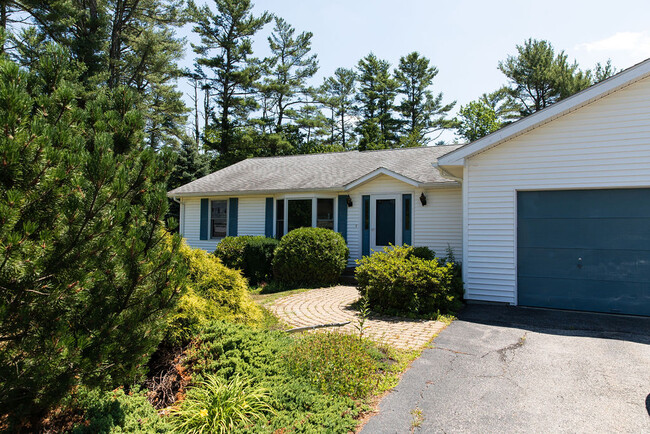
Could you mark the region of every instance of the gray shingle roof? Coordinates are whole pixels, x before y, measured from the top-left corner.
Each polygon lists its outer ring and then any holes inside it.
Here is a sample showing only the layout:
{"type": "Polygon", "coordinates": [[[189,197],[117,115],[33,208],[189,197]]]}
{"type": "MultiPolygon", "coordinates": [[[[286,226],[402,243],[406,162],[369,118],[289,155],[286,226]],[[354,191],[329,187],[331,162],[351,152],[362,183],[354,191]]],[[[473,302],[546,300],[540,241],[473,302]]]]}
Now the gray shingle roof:
{"type": "Polygon", "coordinates": [[[436,163],[438,158],[460,147],[460,144],[439,146],[362,152],[356,151],[337,153],[315,154],[247,159],[170,191],[167,196],[180,196],[213,195],[229,193],[254,193],[305,190],[327,190],[342,189],[352,182],[379,169],[383,168],[421,184],[454,183],[455,181],[442,177],[432,164],[436,163]]]}

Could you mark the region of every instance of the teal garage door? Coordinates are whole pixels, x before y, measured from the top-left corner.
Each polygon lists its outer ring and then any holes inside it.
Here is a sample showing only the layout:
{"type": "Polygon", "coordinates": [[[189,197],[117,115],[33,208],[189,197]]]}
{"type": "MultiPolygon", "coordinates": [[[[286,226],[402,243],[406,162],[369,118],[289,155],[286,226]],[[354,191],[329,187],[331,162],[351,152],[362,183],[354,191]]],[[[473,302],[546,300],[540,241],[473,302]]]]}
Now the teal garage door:
{"type": "Polygon", "coordinates": [[[650,189],[608,189],[604,190],[575,190],[518,192],[517,247],[518,305],[530,306],[650,316],[650,189]]]}

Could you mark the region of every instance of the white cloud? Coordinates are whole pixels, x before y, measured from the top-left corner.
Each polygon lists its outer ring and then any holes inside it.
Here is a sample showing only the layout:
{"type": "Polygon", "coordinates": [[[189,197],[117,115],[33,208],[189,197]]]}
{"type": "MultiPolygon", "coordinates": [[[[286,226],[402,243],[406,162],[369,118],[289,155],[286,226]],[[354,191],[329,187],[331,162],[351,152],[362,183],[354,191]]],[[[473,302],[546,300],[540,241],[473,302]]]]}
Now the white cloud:
{"type": "Polygon", "coordinates": [[[607,56],[614,56],[617,54],[625,54],[638,59],[644,59],[650,57],[650,34],[646,31],[641,32],[618,32],[611,36],[604,39],[591,42],[582,43],[575,46],[575,50],[584,50],[590,53],[595,53],[604,54],[607,56]]]}

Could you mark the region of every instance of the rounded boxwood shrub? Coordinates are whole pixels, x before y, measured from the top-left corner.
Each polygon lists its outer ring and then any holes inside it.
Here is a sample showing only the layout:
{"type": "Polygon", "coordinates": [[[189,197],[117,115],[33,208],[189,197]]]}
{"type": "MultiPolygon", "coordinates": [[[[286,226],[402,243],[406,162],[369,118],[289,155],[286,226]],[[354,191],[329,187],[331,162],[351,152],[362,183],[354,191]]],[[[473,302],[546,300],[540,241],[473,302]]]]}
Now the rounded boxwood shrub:
{"type": "Polygon", "coordinates": [[[227,267],[241,270],[251,285],[256,285],[260,283],[268,281],[272,276],[273,270],[272,262],[275,250],[279,242],[277,239],[260,236],[239,236],[237,237],[226,237],[219,242],[214,253],[227,267]]]}
{"type": "Polygon", "coordinates": [[[273,269],[275,278],[285,284],[327,285],[336,283],[346,266],[349,252],[344,239],[340,234],[329,229],[319,228],[300,228],[287,233],[281,240],[275,252],[275,256],[273,260],[273,269]]]}
{"type": "Polygon", "coordinates": [[[441,263],[436,259],[428,260],[417,257],[413,252],[414,248],[409,246],[392,246],[356,261],[358,265],[355,272],[360,292],[367,297],[370,305],[373,309],[390,313],[406,312],[416,314],[426,314],[445,313],[456,310],[461,307],[462,287],[455,282],[454,263],[441,263]]]}

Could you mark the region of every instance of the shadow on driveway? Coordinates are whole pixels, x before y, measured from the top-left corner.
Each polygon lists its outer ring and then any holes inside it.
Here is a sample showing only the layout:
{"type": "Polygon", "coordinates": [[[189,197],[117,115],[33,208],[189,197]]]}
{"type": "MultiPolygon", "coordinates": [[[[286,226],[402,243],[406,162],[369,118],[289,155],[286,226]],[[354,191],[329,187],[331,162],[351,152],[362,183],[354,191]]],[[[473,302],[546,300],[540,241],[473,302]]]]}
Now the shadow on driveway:
{"type": "Polygon", "coordinates": [[[512,328],[516,328],[543,333],[567,336],[581,336],[625,340],[646,344],[650,344],[650,317],[632,316],[546,309],[517,307],[505,305],[483,304],[469,304],[459,315],[459,319],[471,323],[512,328]]]}

